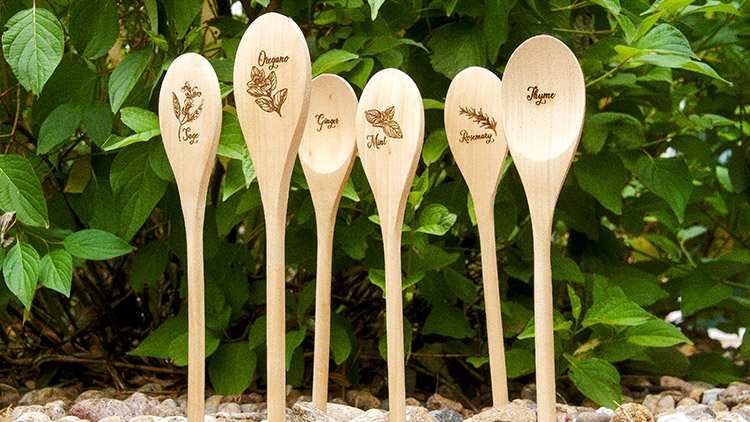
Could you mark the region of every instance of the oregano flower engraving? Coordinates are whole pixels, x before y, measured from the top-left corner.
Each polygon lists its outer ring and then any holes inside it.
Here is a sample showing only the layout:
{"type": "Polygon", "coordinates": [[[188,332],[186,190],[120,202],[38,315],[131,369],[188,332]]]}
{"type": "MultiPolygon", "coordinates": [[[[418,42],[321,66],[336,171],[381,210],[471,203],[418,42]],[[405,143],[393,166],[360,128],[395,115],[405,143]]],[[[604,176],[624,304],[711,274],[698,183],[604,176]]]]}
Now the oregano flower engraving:
{"type": "Polygon", "coordinates": [[[264,70],[253,66],[251,70],[251,79],[247,84],[248,88],[247,91],[251,96],[256,97],[255,101],[262,110],[269,113],[275,112],[281,116],[281,108],[287,98],[288,88],[281,89],[274,93],[277,86],[277,78],[275,71],[271,71],[266,78],[264,70]]]}
{"type": "Polygon", "coordinates": [[[483,128],[491,130],[497,135],[496,127],[497,123],[495,119],[484,113],[480,107],[478,113],[474,107],[466,107],[466,108],[459,106],[459,115],[466,115],[471,120],[479,124],[483,128]]]}
{"type": "Polygon", "coordinates": [[[189,127],[185,127],[185,125],[198,119],[202,111],[203,99],[198,107],[194,109],[196,98],[202,95],[197,86],[193,87],[186,81],[181,90],[185,97],[184,104],[181,105],[178,97],[174,91],[172,98],[173,102],[173,109],[175,116],[179,121],[178,134],[178,139],[180,142],[185,141],[191,144],[198,142],[199,133],[191,133],[192,129],[189,127]]]}
{"type": "Polygon", "coordinates": [[[395,121],[393,119],[395,115],[395,107],[391,106],[382,112],[376,109],[365,110],[365,114],[366,120],[374,127],[378,127],[382,128],[385,135],[392,138],[404,138],[399,124],[395,121]]]}

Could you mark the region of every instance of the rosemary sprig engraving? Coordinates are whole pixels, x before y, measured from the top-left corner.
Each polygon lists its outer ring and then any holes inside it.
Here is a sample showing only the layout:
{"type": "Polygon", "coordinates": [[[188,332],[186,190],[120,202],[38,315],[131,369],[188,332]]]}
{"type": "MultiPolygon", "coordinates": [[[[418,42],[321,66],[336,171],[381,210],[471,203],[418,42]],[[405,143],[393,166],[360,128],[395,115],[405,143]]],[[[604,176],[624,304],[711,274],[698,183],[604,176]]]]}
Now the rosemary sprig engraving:
{"type": "Polygon", "coordinates": [[[392,138],[404,138],[399,124],[393,120],[395,113],[395,107],[391,106],[382,112],[376,109],[365,110],[365,114],[366,120],[374,127],[378,127],[382,128],[385,135],[392,138]]]}
{"type": "Polygon", "coordinates": [[[178,135],[179,142],[185,141],[191,144],[198,142],[199,133],[191,133],[191,128],[184,125],[196,120],[202,113],[203,99],[197,108],[193,109],[196,98],[202,95],[197,86],[193,87],[186,81],[181,90],[185,96],[185,102],[182,106],[175,92],[173,92],[173,108],[175,116],[179,120],[178,135]]]}
{"type": "Polygon", "coordinates": [[[491,130],[497,135],[496,128],[497,123],[495,119],[484,113],[480,107],[478,113],[474,107],[466,107],[466,108],[459,106],[459,115],[466,115],[471,120],[479,124],[483,128],[491,130]]]}
{"type": "Polygon", "coordinates": [[[277,78],[275,71],[271,71],[266,78],[264,70],[253,66],[251,72],[251,79],[247,84],[248,88],[247,91],[251,96],[256,97],[255,101],[262,110],[269,113],[276,112],[281,117],[281,108],[286,100],[288,89],[284,88],[274,93],[277,86],[277,78]]]}

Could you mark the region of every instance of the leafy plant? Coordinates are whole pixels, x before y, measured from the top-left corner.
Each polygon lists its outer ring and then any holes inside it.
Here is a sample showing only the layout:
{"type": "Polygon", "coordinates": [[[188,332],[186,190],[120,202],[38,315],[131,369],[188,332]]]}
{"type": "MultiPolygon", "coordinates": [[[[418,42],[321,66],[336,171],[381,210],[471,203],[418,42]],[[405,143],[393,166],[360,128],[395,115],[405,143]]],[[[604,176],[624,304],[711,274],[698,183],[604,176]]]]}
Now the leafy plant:
{"type": "MultiPolygon", "coordinates": [[[[0,318],[9,331],[0,331],[0,341],[8,342],[31,333],[43,344],[70,342],[86,350],[82,334],[97,331],[111,355],[129,353],[128,360],[169,359],[175,365],[187,364],[185,235],[175,182],[160,137],[155,101],[165,68],[179,53],[198,52],[209,58],[219,78],[224,105],[222,130],[206,213],[206,351],[210,381],[221,395],[263,386],[265,349],[264,225],[255,173],[233,108],[233,65],[240,39],[250,21],[270,9],[294,18],[309,41],[313,74],[339,73],[361,92],[372,73],[386,67],[399,67],[415,80],[424,98],[427,136],[407,206],[403,236],[404,321],[411,393],[430,392],[437,381],[460,386],[468,397],[478,397],[489,376],[477,232],[472,199],[448,150],[441,109],[451,78],[467,66],[483,66],[499,74],[515,47],[530,36],[547,32],[566,42],[578,56],[587,82],[587,111],[580,148],[559,198],[553,234],[552,266],[559,391],[570,396],[580,393],[607,407],[620,398],[619,373],[670,374],[722,384],[743,377],[747,368],[737,364],[750,356],[750,338],[727,358],[706,347],[708,327],[734,332],[750,323],[750,226],[747,73],[750,64],[747,2],[697,1],[581,1],[523,2],[493,0],[243,1],[241,13],[224,0],[208,1],[210,12],[202,12],[203,1],[5,0],[0,11],[2,35],[0,134],[1,285],[0,318]],[[664,320],[674,310],[682,311],[675,323],[664,320]]],[[[332,369],[341,386],[369,383],[385,370],[382,243],[374,199],[360,165],[355,163],[337,218],[333,272],[332,369]]],[[[527,383],[533,374],[532,241],[524,191],[514,167],[509,162],[497,191],[495,221],[508,375],[527,383]]],[[[300,166],[293,171],[287,231],[288,382],[309,385],[314,324],[315,226],[312,204],[300,166]]],[[[258,72],[247,86],[263,110],[280,114],[286,95],[273,74],[258,72]]],[[[401,135],[392,110],[369,110],[367,118],[394,139],[401,135]]],[[[175,113],[187,121],[201,109],[188,99],[175,101],[175,113]]],[[[466,108],[466,117],[488,128],[494,123],[479,110],[466,108]]]]}

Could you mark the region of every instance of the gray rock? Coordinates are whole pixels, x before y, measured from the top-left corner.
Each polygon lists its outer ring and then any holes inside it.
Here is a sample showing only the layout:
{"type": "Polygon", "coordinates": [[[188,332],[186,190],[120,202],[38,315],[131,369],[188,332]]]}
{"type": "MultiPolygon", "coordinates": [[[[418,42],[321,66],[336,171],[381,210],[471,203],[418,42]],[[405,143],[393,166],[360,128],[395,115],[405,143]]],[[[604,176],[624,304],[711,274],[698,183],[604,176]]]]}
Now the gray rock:
{"type": "Polygon", "coordinates": [[[675,408],[675,401],[673,396],[669,395],[662,395],[656,403],[655,408],[651,411],[655,415],[659,415],[667,413],[673,411],[675,408]]]}
{"type": "Polygon", "coordinates": [[[123,418],[119,416],[110,416],[108,417],[103,418],[98,422],[127,422],[128,420],[123,418]]]}
{"type": "Polygon", "coordinates": [[[132,410],[133,415],[137,415],[150,414],[148,410],[160,404],[158,400],[148,396],[140,392],[136,392],[122,402],[125,404],[132,410]]]}
{"type": "Polygon", "coordinates": [[[321,410],[312,405],[312,403],[306,402],[298,402],[293,405],[291,421],[294,422],[334,422],[334,420],[321,410]]]}
{"type": "Polygon", "coordinates": [[[726,413],[718,414],[716,416],[716,422],[748,422],[748,419],[741,415],[742,414],[725,412],[726,413]]]}
{"type": "Polygon", "coordinates": [[[149,408],[143,414],[160,417],[183,416],[187,416],[184,410],[178,407],[171,407],[163,404],[159,404],[149,408]]]}
{"type": "Polygon", "coordinates": [[[693,407],[679,409],[682,413],[686,414],[690,418],[699,420],[702,419],[707,419],[711,420],[715,418],[715,414],[708,405],[703,405],[691,406],[693,407]]]}
{"type": "Polygon", "coordinates": [[[264,420],[267,416],[267,414],[257,413],[223,413],[222,412],[211,415],[217,419],[226,419],[258,421],[264,420]]]}
{"type": "Polygon", "coordinates": [[[241,406],[237,403],[233,402],[229,402],[227,403],[222,403],[218,405],[217,409],[217,413],[239,413],[243,412],[241,406]]]}
{"type": "Polygon", "coordinates": [[[130,419],[128,422],[161,422],[162,418],[157,416],[149,415],[141,415],[130,419]]]}
{"type": "Polygon", "coordinates": [[[162,419],[161,422],[187,422],[187,418],[183,416],[173,416],[171,417],[167,417],[162,419]]]}
{"type": "Polygon", "coordinates": [[[83,421],[79,418],[75,416],[65,416],[57,420],[57,422],[81,422],[83,421]]]}
{"type": "Polygon", "coordinates": [[[427,409],[423,407],[413,406],[406,406],[406,422],[438,422],[435,418],[430,415],[427,409]]]}
{"type": "Polygon", "coordinates": [[[685,414],[680,412],[676,412],[678,413],[674,413],[662,416],[657,419],[657,422],[694,422],[696,421],[685,414]]]}
{"type": "Polygon", "coordinates": [[[267,411],[267,404],[265,403],[249,403],[245,404],[242,404],[241,407],[243,413],[263,413],[267,411]]]}
{"type": "Polygon", "coordinates": [[[388,417],[386,413],[379,409],[371,409],[351,420],[350,422],[388,422],[388,417]]]}
{"type": "Polygon", "coordinates": [[[70,395],[60,388],[52,387],[49,387],[38,390],[34,390],[27,393],[19,400],[18,405],[28,405],[32,404],[41,405],[45,405],[52,402],[58,401],[62,401],[66,403],[71,403],[73,399],[70,395]]]}
{"type": "Polygon", "coordinates": [[[58,420],[63,417],[67,415],[67,407],[66,403],[61,400],[51,402],[44,405],[44,413],[50,417],[53,421],[58,420]]]}
{"type": "Polygon", "coordinates": [[[685,393],[689,393],[697,387],[694,384],[672,376],[664,376],[660,378],[660,386],[668,388],[672,388],[680,390],[685,393]]]}
{"type": "Polygon", "coordinates": [[[439,394],[434,394],[428,398],[425,406],[428,410],[432,410],[449,409],[459,413],[463,412],[463,405],[453,400],[451,400],[439,394]]]}
{"type": "Polygon", "coordinates": [[[218,407],[220,404],[222,397],[218,395],[214,395],[205,400],[204,406],[204,413],[209,414],[218,413],[218,407]]]}
{"type": "Polygon", "coordinates": [[[327,408],[326,406],[327,414],[336,422],[348,422],[366,412],[361,409],[354,407],[346,405],[333,403],[327,403],[327,408]]]}
{"type": "Polygon", "coordinates": [[[14,408],[10,414],[10,419],[15,419],[20,418],[23,414],[28,413],[44,413],[44,406],[38,405],[29,405],[25,406],[21,406],[14,408]]]}
{"type": "Polygon", "coordinates": [[[528,422],[536,422],[536,414],[526,406],[518,403],[514,402],[501,406],[488,409],[476,415],[472,419],[473,422],[494,422],[499,421],[528,422]]]}
{"type": "Polygon", "coordinates": [[[143,393],[148,393],[159,392],[163,390],[163,388],[160,384],[156,383],[149,383],[140,387],[135,391],[143,393]]]}
{"type": "Polygon", "coordinates": [[[75,404],[85,400],[107,398],[112,398],[116,392],[113,388],[108,388],[103,390],[89,390],[82,392],[75,400],[75,404]]]}
{"type": "Polygon", "coordinates": [[[123,402],[117,400],[104,398],[98,399],[90,399],[84,400],[73,405],[69,410],[69,414],[83,419],[87,419],[93,422],[97,422],[109,416],[119,416],[126,420],[130,419],[137,416],[129,406],[123,402]]]}
{"type": "Polygon", "coordinates": [[[434,418],[439,422],[462,422],[463,420],[461,413],[455,411],[447,408],[443,408],[445,409],[435,410],[429,413],[434,418]]]}
{"type": "Polygon", "coordinates": [[[346,393],[346,399],[349,405],[365,410],[376,408],[380,405],[381,401],[371,393],[367,391],[359,390],[351,390],[346,393]]]}
{"type": "Polygon", "coordinates": [[[575,422],[608,422],[611,420],[611,416],[603,413],[591,412],[582,412],[575,418],[575,422]]]}
{"type": "Polygon", "coordinates": [[[41,412],[26,412],[21,415],[15,420],[18,422],[51,422],[50,417],[45,414],[41,412]]]}
{"type": "Polygon", "coordinates": [[[178,408],[178,405],[175,400],[171,399],[172,398],[168,398],[161,402],[162,405],[175,409],[178,408]]]}
{"type": "Polygon", "coordinates": [[[726,390],[722,388],[714,388],[710,389],[704,391],[702,397],[701,403],[709,405],[718,400],[718,395],[726,390]]]}
{"type": "MultiPolygon", "coordinates": [[[[682,407],[690,407],[698,405],[697,401],[689,397],[686,397],[682,399],[677,403],[677,408],[682,407]]],[[[719,403],[721,402],[716,402],[719,403]]]]}

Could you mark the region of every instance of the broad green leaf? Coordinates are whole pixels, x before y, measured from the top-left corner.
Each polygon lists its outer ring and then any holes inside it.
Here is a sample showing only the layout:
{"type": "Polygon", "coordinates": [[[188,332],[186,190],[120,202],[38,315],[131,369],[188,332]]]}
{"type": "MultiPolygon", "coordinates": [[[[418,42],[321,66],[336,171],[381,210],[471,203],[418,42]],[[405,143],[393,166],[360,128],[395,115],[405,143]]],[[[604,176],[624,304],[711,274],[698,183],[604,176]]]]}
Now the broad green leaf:
{"type": "Polygon", "coordinates": [[[569,376],[580,392],[588,397],[598,404],[605,407],[611,408],[615,407],[615,402],[620,403],[622,400],[622,393],[619,385],[620,379],[620,374],[614,366],[607,362],[597,358],[593,358],[582,360],[578,360],[573,356],[566,354],[565,357],[570,364],[569,369],[569,376]]]}
{"type": "MultiPolygon", "coordinates": [[[[184,38],[188,30],[198,14],[200,13],[203,2],[202,0],[162,0],[161,2],[164,6],[166,18],[168,26],[172,31],[170,35],[178,39],[184,38]]],[[[161,30],[161,34],[168,31],[161,30]]]]}
{"type": "Polygon", "coordinates": [[[316,291],[316,282],[311,282],[305,286],[300,294],[297,307],[297,315],[299,321],[303,321],[306,313],[309,308],[315,303],[316,291]]]}
{"type": "MultiPolygon", "coordinates": [[[[169,345],[167,349],[167,358],[172,359],[172,363],[177,366],[187,366],[188,362],[188,357],[189,335],[187,331],[178,335],[169,345]]],[[[204,356],[207,357],[211,356],[218,348],[220,343],[220,337],[210,330],[206,330],[205,335],[205,341],[204,356]]]]}
{"type": "Polygon", "coordinates": [[[455,223],[457,219],[457,215],[452,213],[444,206],[440,204],[433,203],[428,205],[420,211],[419,220],[419,228],[416,229],[416,232],[420,232],[438,236],[442,236],[446,234],[455,223]]]}
{"type": "Polygon", "coordinates": [[[27,158],[14,154],[0,155],[0,207],[4,212],[15,211],[17,219],[24,224],[32,226],[49,226],[48,210],[40,182],[27,158]]]}
{"type": "Polygon", "coordinates": [[[426,166],[428,166],[440,159],[440,158],[448,147],[448,144],[446,132],[444,128],[440,128],[431,132],[425,141],[422,152],[422,158],[426,166]]]}
{"type": "Polygon", "coordinates": [[[584,283],[585,279],[577,263],[572,259],[563,255],[557,250],[551,253],[551,261],[552,277],[554,280],[565,281],[570,281],[578,283],[584,283]]]}
{"type": "Polygon", "coordinates": [[[255,320],[248,334],[248,341],[249,339],[248,347],[251,349],[255,349],[262,345],[266,342],[266,335],[267,323],[266,316],[262,315],[255,320]]]}
{"type": "Polygon", "coordinates": [[[601,112],[586,118],[581,141],[587,152],[591,154],[597,154],[602,150],[608,137],[611,132],[616,133],[625,128],[629,129],[637,132],[639,139],[641,136],[641,123],[633,116],[625,113],[613,112],[601,112]]]}
{"type": "MultiPolygon", "coordinates": [[[[339,365],[343,363],[350,356],[352,348],[349,332],[338,320],[337,318],[333,318],[331,323],[330,340],[330,347],[335,363],[339,365]]],[[[352,330],[350,326],[348,330],[352,330]]]]}
{"type": "Polygon", "coordinates": [[[682,299],[680,303],[680,308],[684,316],[692,314],[692,313],[715,305],[732,296],[734,288],[728,285],[719,283],[706,274],[701,271],[694,271],[691,275],[682,281],[682,285],[680,289],[680,295],[682,299]]]}
{"type": "Polygon", "coordinates": [[[693,51],[688,40],[678,29],[671,25],[665,23],[655,26],[638,40],[633,47],[645,53],[677,54],[696,59],[698,58],[693,51]]]}
{"type": "Polygon", "coordinates": [[[507,372],[507,377],[512,379],[535,372],[535,357],[533,352],[526,349],[516,348],[512,348],[505,353],[506,368],[507,372]]]}
{"type": "Polygon", "coordinates": [[[144,356],[152,357],[162,359],[166,359],[169,357],[168,352],[169,345],[179,336],[188,332],[188,317],[187,306],[182,306],[178,315],[165,321],[143,340],[136,349],[128,352],[129,355],[144,356]]]}
{"type": "Polygon", "coordinates": [[[434,308],[427,317],[422,330],[422,335],[428,335],[433,334],[460,339],[473,337],[476,333],[469,323],[468,319],[460,309],[446,304],[442,304],[434,308]]]}
{"type": "Polygon", "coordinates": [[[47,9],[33,7],[17,13],[7,21],[5,25],[6,29],[2,36],[3,52],[4,57],[21,84],[26,89],[39,95],[62,58],[64,43],[64,35],[63,30],[56,16],[47,9]]]}
{"type": "Polygon", "coordinates": [[[615,17],[620,27],[622,28],[625,39],[628,44],[632,43],[635,37],[636,29],[635,25],[631,19],[624,15],[616,14],[615,17]]]}
{"type": "Polygon", "coordinates": [[[689,379],[698,380],[710,383],[714,385],[724,385],[742,380],[747,374],[747,369],[737,365],[731,360],[724,357],[721,351],[714,351],[716,352],[699,353],[689,356],[690,366],[689,379]]]}
{"type": "Polygon", "coordinates": [[[666,321],[659,319],[654,319],[645,322],[642,324],[626,328],[623,335],[629,342],[638,345],[652,347],[667,347],[682,343],[693,344],[681,331],[678,327],[666,321]]]}
{"type": "Polygon", "coordinates": [[[510,26],[509,21],[509,14],[512,8],[516,6],[517,0],[489,0],[485,2],[486,4],[486,10],[483,23],[483,30],[487,45],[487,57],[490,63],[495,63],[497,58],[500,47],[506,42],[508,35],[510,26]]]}
{"type": "MultiPolygon", "coordinates": [[[[369,281],[380,288],[383,292],[383,296],[385,297],[385,271],[377,269],[370,269],[368,275],[369,281]]],[[[420,281],[425,276],[424,272],[413,272],[408,276],[402,278],[402,290],[404,290],[420,281]]]]}
{"type": "Polygon", "coordinates": [[[613,325],[618,326],[629,326],[638,325],[654,318],[653,316],[635,303],[624,298],[613,297],[602,302],[596,303],[589,308],[585,315],[582,326],[587,327],[597,324],[613,325]]]}
{"type": "MultiPolygon", "coordinates": [[[[556,332],[560,331],[561,333],[570,330],[574,322],[566,320],[564,316],[557,310],[553,310],[553,330],[556,332]]],[[[535,322],[532,315],[528,321],[525,327],[518,337],[519,340],[534,338],[535,336],[535,322]]]]}
{"type": "Polygon", "coordinates": [[[469,279],[460,274],[448,266],[443,268],[441,272],[445,280],[453,294],[460,299],[468,304],[474,303],[478,295],[478,290],[476,285],[469,279]]]}
{"type": "Polygon", "coordinates": [[[138,133],[143,132],[147,132],[160,129],[158,116],[151,111],[136,107],[125,107],[120,112],[122,122],[132,130],[138,133]]]}
{"type": "Polygon", "coordinates": [[[708,231],[704,226],[696,225],[685,229],[680,229],[677,234],[679,239],[684,242],[698,237],[702,235],[708,231]]]}
{"type": "Polygon", "coordinates": [[[104,260],[109,259],[129,253],[134,249],[121,238],[107,232],[95,229],[86,229],[74,233],[66,237],[63,242],[63,245],[67,251],[73,255],[84,259],[97,260],[104,260]]]}
{"type": "Polygon", "coordinates": [[[117,8],[114,0],[72,0],[68,11],[69,21],[69,33],[71,41],[78,51],[89,58],[97,58],[107,53],[117,40],[120,33],[120,27],[117,8]]]}
{"type": "Polygon", "coordinates": [[[134,291],[139,292],[147,285],[151,285],[156,282],[166,269],[169,257],[168,245],[163,240],[155,239],[144,246],[138,251],[134,258],[130,277],[130,284],[134,291]]]}
{"type": "Polygon", "coordinates": [[[40,260],[37,252],[30,244],[16,240],[16,245],[9,249],[4,259],[2,270],[6,285],[15,296],[19,299],[26,309],[30,309],[39,277],[40,267],[40,260]]]}
{"type": "Polygon", "coordinates": [[[573,166],[573,171],[581,189],[588,193],[598,200],[603,206],[617,215],[622,215],[622,190],[625,184],[628,180],[628,174],[619,157],[613,154],[605,153],[592,156],[581,157],[573,166]]]}
{"type": "Polygon", "coordinates": [[[458,0],[443,0],[443,5],[445,9],[447,15],[450,16],[455,8],[458,2],[458,0]]]}
{"type": "Polygon", "coordinates": [[[367,58],[362,58],[360,62],[353,68],[349,71],[347,75],[347,79],[351,84],[360,88],[360,89],[364,89],[374,67],[374,59],[365,57],[367,58]]]}
{"type": "Polygon", "coordinates": [[[695,13],[726,13],[740,16],[741,12],[738,8],[736,3],[727,3],[717,0],[710,0],[702,5],[687,5],[681,12],[682,16],[695,13]]]}
{"type": "MultiPolygon", "coordinates": [[[[411,354],[412,338],[412,325],[404,316],[403,321],[404,349],[404,353],[407,357],[411,354]]],[[[383,335],[380,339],[378,346],[380,355],[383,359],[387,361],[387,335],[383,335]]],[[[387,329],[387,323],[386,325],[386,331],[387,329]]]]}
{"type": "Polygon", "coordinates": [[[97,145],[101,146],[107,139],[111,133],[112,125],[112,116],[109,105],[105,102],[95,102],[88,105],[85,109],[82,116],[82,122],[85,130],[89,136],[97,145]]]}
{"type": "Polygon", "coordinates": [[[63,249],[57,249],[50,252],[42,258],[40,270],[40,283],[44,286],[64,294],[66,297],[70,297],[70,292],[72,281],[72,267],[73,263],[71,255],[63,249]]]}
{"type": "MultiPolygon", "coordinates": [[[[653,274],[640,270],[632,266],[615,267],[611,268],[606,271],[607,280],[606,278],[607,285],[611,288],[617,288],[624,292],[627,298],[640,306],[646,307],[653,304],[657,301],[670,296],[662,287],[663,284],[659,278],[653,274]]],[[[597,275],[597,279],[601,280],[605,278],[597,275]]]]}
{"type": "Polygon", "coordinates": [[[296,349],[301,346],[302,343],[306,334],[306,328],[304,325],[300,330],[296,330],[290,331],[286,333],[286,339],[285,343],[286,351],[286,370],[289,371],[291,366],[292,360],[292,356],[296,349]]]}
{"type": "Polygon", "coordinates": [[[227,343],[220,346],[212,356],[208,366],[208,373],[212,384],[217,393],[224,396],[234,395],[242,393],[251,383],[256,370],[257,360],[257,354],[251,350],[247,342],[237,342],[235,343],[227,343]]]}
{"type": "Polygon", "coordinates": [[[130,53],[114,70],[110,76],[108,87],[110,105],[113,113],[117,112],[133,89],[151,60],[152,51],[149,47],[144,49],[130,53]]]}
{"type": "Polygon", "coordinates": [[[621,8],[619,0],[592,0],[592,2],[600,6],[605,8],[614,15],[619,15],[621,8]]]}
{"type": "Polygon", "coordinates": [[[658,66],[671,68],[682,69],[698,73],[721,81],[730,84],[730,82],[719,75],[715,70],[705,63],[696,61],[684,56],[679,55],[649,54],[645,54],[633,59],[640,62],[652,64],[658,66]]]}
{"type": "Polygon", "coordinates": [[[667,201],[670,206],[677,216],[679,221],[682,222],[686,206],[693,189],[692,176],[684,160],[678,157],[666,158],[654,158],[646,156],[642,156],[636,163],[636,175],[641,182],[655,194],[667,201]]]}
{"type": "Polygon", "coordinates": [[[573,287],[569,283],[567,286],[567,290],[572,310],[572,314],[575,320],[578,320],[580,317],[582,309],[582,305],[581,301],[579,297],[576,293],[573,287]]]}
{"type": "Polygon", "coordinates": [[[43,154],[54,152],[67,140],[74,135],[81,123],[84,107],[82,106],[67,103],[58,107],[50,113],[43,123],[39,132],[38,153],[43,154]]]}
{"type": "Polygon", "coordinates": [[[486,67],[487,59],[487,50],[484,32],[478,25],[466,22],[456,22],[444,26],[436,31],[429,42],[429,46],[434,52],[430,59],[433,67],[437,71],[452,79],[462,70],[471,66],[486,67]]]}
{"type": "Polygon", "coordinates": [[[633,42],[638,40],[650,30],[656,22],[660,19],[663,14],[664,13],[660,12],[651,15],[643,19],[639,25],[633,38],[633,42]]]}
{"type": "Polygon", "coordinates": [[[385,2],[385,0],[367,0],[367,1],[370,6],[371,10],[371,19],[373,22],[377,18],[378,12],[380,8],[385,2]]]}
{"type": "MultiPolygon", "coordinates": [[[[313,77],[317,76],[323,73],[339,73],[334,71],[334,68],[342,64],[359,58],[359,55],[343,50],[337,49],[333,49],[324,53],[315,60],[312,65],[312,73],[313,77]]],[[[352,70],[350,68],[346,70],[352,70]]]]}
{"type": "Polygon", "coordinates": [[[138,143],[127,147],[118,153],[113,162],[110,175],[110,182],[115,200],[121,211],[118,228],[118,232],[126,239],[131,239],[138,231],[148,218],[154,208],[166,191],[167,183],[156,175],[149,162],[149,144],[138,143]]]}
{"type": "Polygon", "coordinates": [[[247,148],[237,116],[234,114],[224,111],[222,114],[222,126],[217,150],[217,154],[223,156],[239,160],[243,159],[245,150],[247,152],[247,148]]]}

